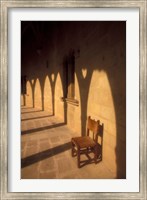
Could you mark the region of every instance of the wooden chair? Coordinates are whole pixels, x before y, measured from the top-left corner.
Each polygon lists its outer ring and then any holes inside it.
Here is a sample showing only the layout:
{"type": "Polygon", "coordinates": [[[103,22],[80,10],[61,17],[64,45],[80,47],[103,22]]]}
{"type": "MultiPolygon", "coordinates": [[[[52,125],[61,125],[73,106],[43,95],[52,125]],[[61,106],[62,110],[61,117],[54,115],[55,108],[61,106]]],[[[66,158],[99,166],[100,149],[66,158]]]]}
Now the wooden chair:
{"type": "Polygon", "coordinates": [[[92,120],[90,116],[89,115],[87,122],[87,134],[86,136],[76,137],[72,138],[71,141],[72,146],[72,150],[71,151],[73,157],[76,152],[77,158],[77,162],[79,169],[80,167],[80,162],[81,164],[80,155],[83,153],[87,154],[93,152],[94,154],[94,159],[95,163],[97,163],[98,155],[98,138],[100,123],[100,121],[98,121],[92,120]],[[90,137],[90,131],[92,131],[93,135],[93,137],[90,137]]]}

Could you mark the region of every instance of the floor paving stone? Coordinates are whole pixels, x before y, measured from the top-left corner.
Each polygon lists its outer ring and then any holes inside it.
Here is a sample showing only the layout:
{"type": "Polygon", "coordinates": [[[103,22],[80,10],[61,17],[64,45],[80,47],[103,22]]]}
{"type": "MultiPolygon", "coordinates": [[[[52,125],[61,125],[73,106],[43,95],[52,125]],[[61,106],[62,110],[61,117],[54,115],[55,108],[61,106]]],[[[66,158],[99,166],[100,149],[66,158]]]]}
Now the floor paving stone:
{"type": "Polygon", "coordinates": [[[24,168],[22,168],[21,174],[21,178],[24,179],[38,179],[39,177],[39,163],[35,164],[37,163],[33,164],[24,168]]]}
{"type": "Polygon", "coordinates": [[[42,179],[52,179],[59,178],[57,176],[57,172],[54,170],[48,172],[47,171],[45,172],[40,172],[39,174],[39,178],[42,179]]]}
{"type": "Polygon", "coordinates": [[[44,160],[40,163],[40,165],[39,169],[40,173],[45,173],[50,171],[54,169],[54,172],[57,167],[56,164],[54,160],[54,158],[50,157],[52,158],[48,158],[44,160]]]}

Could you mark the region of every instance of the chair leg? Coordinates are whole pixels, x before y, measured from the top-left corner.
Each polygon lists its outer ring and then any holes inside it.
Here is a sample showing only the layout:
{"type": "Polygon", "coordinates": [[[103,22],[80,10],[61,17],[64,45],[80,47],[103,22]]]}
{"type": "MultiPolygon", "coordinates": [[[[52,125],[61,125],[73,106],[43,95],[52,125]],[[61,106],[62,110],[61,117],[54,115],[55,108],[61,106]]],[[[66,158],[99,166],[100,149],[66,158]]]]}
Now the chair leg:
{"type": "Polygon", "coordinates": [[[78,168],[80,168],[80,149],[78,149],[77,152],[77,160],[78,168]]]}
{"type": "Polygon", "coordinates": [[[94,149],[94,152],[95,156],[94,154],[95,165],[97,163],[98,153],[98,146],[96,145],[94,149]]]}
{"type": "Polygon", "coordinates": [[[71,152],[72,158],[74,155],[74,146],[73,142],[71,142],[72,145],[71,152]]]}

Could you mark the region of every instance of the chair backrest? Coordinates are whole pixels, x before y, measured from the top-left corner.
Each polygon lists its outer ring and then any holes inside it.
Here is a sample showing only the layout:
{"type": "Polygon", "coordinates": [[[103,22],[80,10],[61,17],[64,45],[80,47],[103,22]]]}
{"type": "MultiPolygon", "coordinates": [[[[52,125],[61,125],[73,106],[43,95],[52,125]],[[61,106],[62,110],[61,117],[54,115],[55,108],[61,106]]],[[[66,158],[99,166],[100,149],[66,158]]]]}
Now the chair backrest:
{"type": "Polygon", "coordinates": [[[100,121],[98,121],[100,120],[96,121],[92,119],[91,118],[89,115],[87,122],[87,136],[89,136],[91,130],[93,134],[93,139],[96,143],[98,141],[98,137],[100,125],[100,121]]]}

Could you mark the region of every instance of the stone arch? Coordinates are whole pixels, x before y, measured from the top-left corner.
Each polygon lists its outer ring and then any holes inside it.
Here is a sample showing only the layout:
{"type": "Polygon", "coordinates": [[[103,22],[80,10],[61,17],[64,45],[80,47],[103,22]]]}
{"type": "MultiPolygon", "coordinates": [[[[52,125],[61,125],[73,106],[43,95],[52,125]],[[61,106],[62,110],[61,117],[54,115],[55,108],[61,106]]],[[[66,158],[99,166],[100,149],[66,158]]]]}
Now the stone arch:
{"type": "Polygon", "coordinates": [[[64,103],[65,102],[61,101],[61,99],[63,96],[63,87],[60,73],[58,73],[56,77],[58,78],[56,78],[55,89],[55,114],[60,117],[63,118],[64,121],[65,116],[64,103]]]}
{"type": "Polygon", "coordinates": [[[30,80],[27,80],[26,87],[27,88],[26,91],[27,91],[26,98],[26,105],[30,107],[33,107],[33,100],[32,102],[33,97],[32,84],[31,86],[30,80]]]}
{"type": "Polygon", "coordinates": [[[41,89],[40,80],[37,78],[36,80],[34,92],[34,105],[35,103],[34,107],[41,109],[42,109],[42,96],[41,89]]]}
{"type": "Polygon", "coordinates": [[[52,93],[50,81],[48,75],[45,77],[44,84],[44,89],[43,87],[44,91],[44,99],[43,97],[44,101],[44,110],[46,110],[50,112],[52,112],[53,108],[52,101],[53,98],[52,93]]]}

